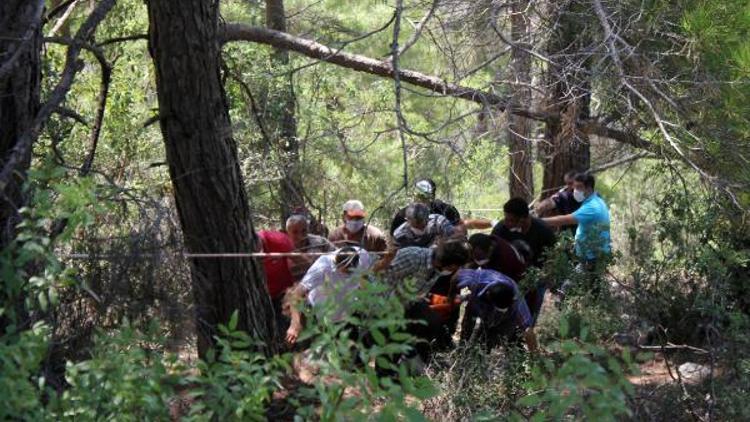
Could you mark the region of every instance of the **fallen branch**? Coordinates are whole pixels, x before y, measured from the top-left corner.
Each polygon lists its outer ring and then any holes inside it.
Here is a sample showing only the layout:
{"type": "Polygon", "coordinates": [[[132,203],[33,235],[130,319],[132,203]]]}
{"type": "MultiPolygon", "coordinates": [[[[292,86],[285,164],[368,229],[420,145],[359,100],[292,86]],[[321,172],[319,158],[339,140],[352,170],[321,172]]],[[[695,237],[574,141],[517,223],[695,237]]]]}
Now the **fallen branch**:
{"type": "MultiPolygon", "coordinates": [[[[221,38],[224,43],[246,41],[259,43],[296,52],[308,57],[364,73],[390,78],[394,78],[394,68],[392,62],[379,60],[329,47],[315,41],[302,38],[286,33],[265,28],[236,23],[225,24],[221,38]]],[[[438,77],[407,69],[399,68],[398,73],[399,80],[444,95],[471,101],[503,111],[507,109],[508,103],[506,98],[490,92],[450,83],[438,77]]],[[[583,133],[607,138],[655,153],[661,153],[660,146],[644,139],[633,133],[601,125],[597,120],[585,120],[578,122],[579,130],[583,133]]],[[[553,122],[559,119],[559,115],[542,111],[514,107],[509,110],[512,114],[543,122],[553,122]]]]}

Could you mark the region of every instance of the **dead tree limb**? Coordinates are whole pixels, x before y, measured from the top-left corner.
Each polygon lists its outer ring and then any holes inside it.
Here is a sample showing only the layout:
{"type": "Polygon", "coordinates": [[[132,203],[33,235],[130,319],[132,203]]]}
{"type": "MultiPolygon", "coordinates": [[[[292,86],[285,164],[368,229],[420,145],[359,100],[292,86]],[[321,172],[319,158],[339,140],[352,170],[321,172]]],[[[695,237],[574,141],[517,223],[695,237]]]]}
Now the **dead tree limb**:
{"type": "MultiPolygon", "coordinates": [[[[255,42],[293,51],[308,57],[334,64],[360,72],[390,78],[394,77],[394,67],[390,61],[384,61],[335,49],[314,41],[302,38],[286,33],[265,28],[236,23],[229,23],[224,27],[222,38],[224,43],[243,41],[255,42]]],[[[508,99],[493,93],[448,82],[438,77],[407,69],[400,68],[398,72],[400,81],[405,82],[444,95],[471,101],[503,111],[507,108],[508,99]]],[[[579,121],[578,126],[582,133],[604,137],[642,149],[657,153],[663,153],[658,145],[648,141],[631,132],[604,126],[595,120],[579,121]]],[[[558,120],[561,116],[543,111],[512,107],[510,113],[523,117],[545,122],[558,120]]]]}

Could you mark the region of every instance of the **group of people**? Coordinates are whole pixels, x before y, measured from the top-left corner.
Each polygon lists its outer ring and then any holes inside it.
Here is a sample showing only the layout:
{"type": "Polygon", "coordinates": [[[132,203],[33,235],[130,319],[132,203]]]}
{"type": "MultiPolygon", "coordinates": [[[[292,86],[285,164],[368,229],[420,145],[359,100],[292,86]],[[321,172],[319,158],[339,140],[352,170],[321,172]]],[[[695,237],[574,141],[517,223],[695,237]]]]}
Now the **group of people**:
{"type": "Polygon", "coordinates": [[[504,219],[498,222],[482,219],[463,219],[455,207],[436,198],[436,184],[430,180],[419,180],[414,187],[414,200],[395,214],[387,234],[369,223],[364,205],[358,200],[347,201],[342,207],[341,222],[327,238],[309,233],[309,219],[303,215],[293,215],[286,220],[286,231],[258,231],[259,252],[300,252],[289,256],[268,256],[263,258],[268,288],[279,324],[285,331],[285,340],[290,345],[297,343],[305,322],[300,310],[304,306],[315,307],[332,300],[337,306],[333,320],[343,318],[347,313],[346,294],[362,286],[363,280],[386,283],[394,293],[403,292],[406,317],[419,323],[410,325],[409,332],[423,340],[417,347],[417,352],[425,360],[433,347],[446,347],[452,344],[453,334],[459,325],[460,305],[466,304],[459,335],[462,341],[475,338],[488,347],[500,344],[525,345],[532,352],[537,346],[533,328],[539,316],[547,289],[543,282],[520,289],[519,285],[530,267],[542,268],[557,239],[560,230],[575,231],[575,256],[583,269],[593,267],[599,259],[610,254],[609,217],[608,207],[595,190],[595,179],[591,174],[571,172],[565,175],[565,185],[559,192],[532,207],[522,198],[512,198],[503,205],[504,219]],[[480,232],[468,235],[472,229],[491,229],[491,233],[480,232]],[[537,218],[552,211],[559,215],[537,218]]]}

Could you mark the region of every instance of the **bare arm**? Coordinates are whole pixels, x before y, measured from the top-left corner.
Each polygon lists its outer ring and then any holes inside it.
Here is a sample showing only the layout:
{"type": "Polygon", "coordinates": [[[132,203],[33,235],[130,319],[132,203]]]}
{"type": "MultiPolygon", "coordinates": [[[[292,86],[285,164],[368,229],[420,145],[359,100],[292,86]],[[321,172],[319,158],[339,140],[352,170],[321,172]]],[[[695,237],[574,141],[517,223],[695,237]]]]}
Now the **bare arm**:
{"type": "Polygon", "coordinates": [[[476,218],[474,219],[470,219],[462,220],[463,225],[468,229],[477,230],[491,229],[493,226],[493,221],[488,219],[482,218],[476,218]]]}
{"type": "Polygon", "coordinates": [[[308,293],[307,289],[298,282],[296,285],[287,291],[285,298],[285,305],[288,309],[290,317],[290,325],[286,334],[286,342],[291,345],[295,344],[302,330],[303,326],[302,314],[299,308],[301,302],[302,304],[308,293]]]}
{"type": "Polygon", "coordinates": [[[539,216],[543,215],[543,214],[556,208],[556,205],[552,198],[548,198],[541,201],[534,206],[534,209],[539,216]]]}
{"type": "Polygon", "coordinates": [[[579,224],[572,214],[565,215],[543,218],[542,220],[547,224],[554,227],[558,227],[562,226],[579,224]]]}

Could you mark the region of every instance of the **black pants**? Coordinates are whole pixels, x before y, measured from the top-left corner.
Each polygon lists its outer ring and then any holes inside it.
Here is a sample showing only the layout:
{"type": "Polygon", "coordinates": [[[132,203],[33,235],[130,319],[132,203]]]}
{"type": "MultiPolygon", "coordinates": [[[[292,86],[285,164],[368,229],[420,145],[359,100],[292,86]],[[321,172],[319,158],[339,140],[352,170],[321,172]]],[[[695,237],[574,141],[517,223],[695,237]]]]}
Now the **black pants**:
{"type": "MultiPolygon", "coordinates": [[[[405,314],[406,319],[415,321],[407,324],[407,332],[417,338],[417,343],[415,346],[415,351],[424,362],[427,362],[432,351],[448,348],[452,343],[450,328],[446,323],[441,316],[430,309],[429,304],[425,301],[417,301],[406,307],[405,314]]],[[[458,319],[458,312],[453,323],[454,330],[458,319]]]]}

